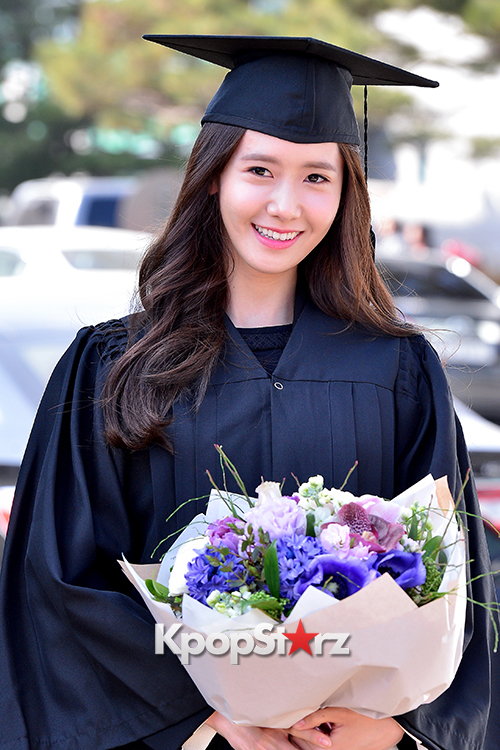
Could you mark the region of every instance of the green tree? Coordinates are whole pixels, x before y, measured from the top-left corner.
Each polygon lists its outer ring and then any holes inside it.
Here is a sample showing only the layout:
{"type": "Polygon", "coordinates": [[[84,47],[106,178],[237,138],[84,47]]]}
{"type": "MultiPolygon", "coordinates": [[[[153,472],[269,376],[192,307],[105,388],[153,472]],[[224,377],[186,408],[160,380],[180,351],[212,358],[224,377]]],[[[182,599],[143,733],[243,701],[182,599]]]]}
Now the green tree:
{"type": "MultiPolygon", "coordinates": [[[[75,42],[44,41],[38,45],[37,55],[48,77],[53,97],[67,114],[76,117],[89,117],[103,126],[151,129],[164,137],[176,124],[188,121],[197,122],[224,73],[220,68],[140,40],[143,33],[275,34],[278,27],[280,35],[301,35],[316,36],[334,43],[368,53],[387,44],[371,24],[356,11],[356,4],[363,6],[362,0],[352,6],[347,0],[310,0],[306,7],[298,0],[280,1],[211,0],[150,0],[144,5],[132,0],[98,0],[83,6],[80,33],[75,42]]],[[[402,101],[393,90],[386,98],[375,95],[375,114],[402,101]]],[[[381,0],[375,0],[376,8],[389,4],[381,0]]]]}
{"type": "Polygon", "coordinates": [[[82,0],[2,0],[0,10],[0,69],[8,62],[13,59],[30,60],[34,44],[40,39],[46,37],[68,35],[77,22],[78,13],[82,0]]]}

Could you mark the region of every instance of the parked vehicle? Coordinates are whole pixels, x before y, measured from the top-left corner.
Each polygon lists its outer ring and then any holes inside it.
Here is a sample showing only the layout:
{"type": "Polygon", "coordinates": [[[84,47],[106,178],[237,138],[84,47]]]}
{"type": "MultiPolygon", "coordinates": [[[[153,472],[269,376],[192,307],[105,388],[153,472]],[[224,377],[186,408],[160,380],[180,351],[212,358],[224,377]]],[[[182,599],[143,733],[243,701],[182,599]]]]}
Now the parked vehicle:
{"type": "Polygon", "coordinates": [[[9,223],[13,225],[53,225],[60,226],[87,225],[117,227],[121,226],[120,217],[121,204],[134,192],[137,182],[134,177],[99,177],[82,176],[78,177],[53,177],[26,181],[18,185],[11,194],[9,223]]]}
{"type": "Polygon", "coordinates": [[[124,315],[130,311],[136,280],[136,268],[151,235],[122,230],[90,227],[2,227],[0,231],[0,483],[12,481],[22,456],[36,409],[46,383],[55,364],[81,327],[124,315]]]}
{"type": "Polygon", "coordinates": [[[379,265],[398,307],[407,319],[429,330],[426,334],[447,365],[447,373],[454,396],[462,401],[487,418],[500,421],[500,287],[463,258],[453,257],[445,261],[440,259],[422,261],[397,257],[380,259],[379,265]]]}

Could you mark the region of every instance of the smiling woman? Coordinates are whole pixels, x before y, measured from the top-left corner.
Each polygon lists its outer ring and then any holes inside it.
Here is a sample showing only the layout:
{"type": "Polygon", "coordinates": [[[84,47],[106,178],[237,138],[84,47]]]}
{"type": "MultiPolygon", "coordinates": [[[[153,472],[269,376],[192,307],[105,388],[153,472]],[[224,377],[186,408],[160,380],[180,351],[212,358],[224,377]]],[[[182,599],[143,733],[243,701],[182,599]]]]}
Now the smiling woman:
{"type": "Polygon", "coordinates": [[[433,82],[317,40],[256,37],[159,37],[152,40],[231,68],[208,108],[170,222],[154,239],[140,268],[139,294],[143,309],[128,317],[83,329],[57,366],[40,407],[17,485],[3,568],[0,646],[0,721],[8,750],[105,750],[126,745],[127,750],[177,750],[205,723],[218,733],[210,750],[289,750],[314,746],[343,750],[415,750],[417,740],[428,750],[493,750],[499,742],[495,726],[488,733],[493,627],[483,607],[469,605],[464,653],[455,681],[438,699],[401,716],[373,719],[338,706],[320,709],[286,730],[234,725],[210,707],[171,652],[155,656],[152,619],[133,594],[116,561],[120,556],[145,564],[161,539],[182,529],[203,508],[210,486],[206,472],[222,487],[221,465],[213,444],[222,445],[251,492],[263,477],[283,484],[287,495],[295,490],[293,474],[303,481],[321,471],[327,487],[345,486],[350,493],[393,497],[429,474],[445,476],[460,510],[471,514],[465,523],[470,564],[470,599],[483,604],[494,599],[485,542],[473,482],[466,483],[468,458],[441,364],[424,338],[401,320],[374,265],[368,193],[359,157],[360,140],[350,92],[351,83],[434,86],[433,82]]]}
{"type": "Polygon", "coordinates": [[[241,327],[292,323],[298,266],[324,238],[334,221],[341,199],[344,165],[338,144],[297,144],[253,131],[246,131],[220,178],[217,190],[221,215],[227,239],[227,249],[231,256],[229,279],[230,295],[228,313],[234,324],[241,327]]]}

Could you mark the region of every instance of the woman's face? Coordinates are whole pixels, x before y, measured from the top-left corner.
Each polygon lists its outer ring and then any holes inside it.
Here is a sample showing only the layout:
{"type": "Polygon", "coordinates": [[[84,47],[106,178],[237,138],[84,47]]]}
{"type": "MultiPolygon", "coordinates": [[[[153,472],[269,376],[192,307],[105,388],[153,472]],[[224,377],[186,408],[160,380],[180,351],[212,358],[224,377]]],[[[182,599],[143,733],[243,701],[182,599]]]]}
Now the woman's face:
{"type": "Polygon", "coordinates": [[[220,209],[228,241],[228,246],[234,260],[234,274],[244,274],[248,279],[271,274],[295,275],[298,264],[315,248],[328,231],[337,213],[341,196],[343,172],[343,160],[337,143],[297,144],[253,131],[247,130],[221,176],[218,187],[220,209]]]}

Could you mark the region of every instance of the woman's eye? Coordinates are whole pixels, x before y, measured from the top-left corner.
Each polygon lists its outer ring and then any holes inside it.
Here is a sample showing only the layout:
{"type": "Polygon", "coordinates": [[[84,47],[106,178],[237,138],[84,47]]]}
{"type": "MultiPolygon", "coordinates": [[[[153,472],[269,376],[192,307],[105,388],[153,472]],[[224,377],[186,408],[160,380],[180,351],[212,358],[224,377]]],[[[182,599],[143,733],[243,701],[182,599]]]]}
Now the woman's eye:
{"type": "Polygon", "coordinates": [[[268,169],[267,169],[263,167],[257,166],[251,168],[250,171],[258,176],[265,176],[269,174],[270,174],[268,169]]]}
{"type": "Polygon", "coordinates": [[[317,183],[326,182],[327,178],[319,174],[313,173],[315,174],[308,175],[307,180],[308,181],[313,183],[317,183]]]}

